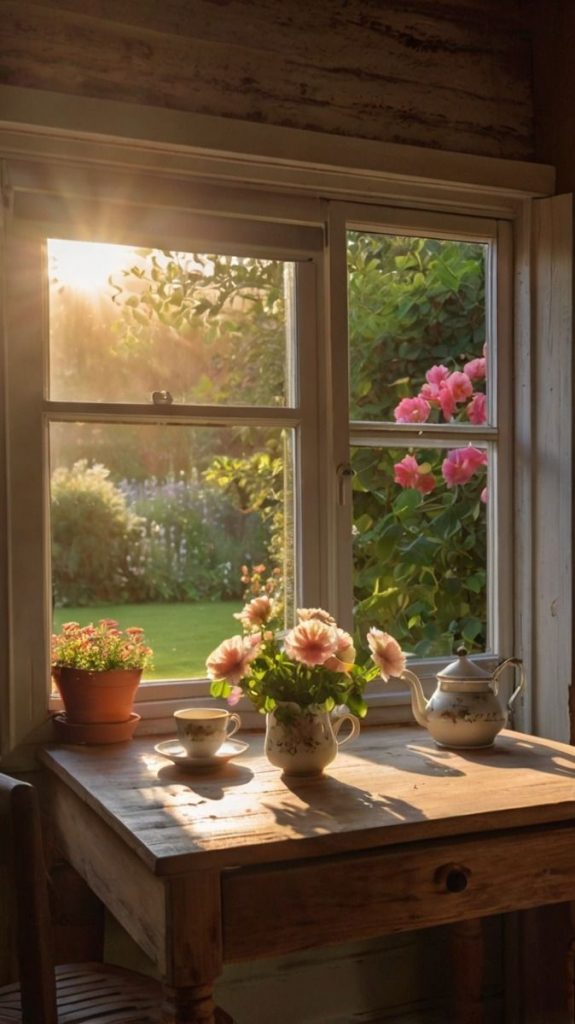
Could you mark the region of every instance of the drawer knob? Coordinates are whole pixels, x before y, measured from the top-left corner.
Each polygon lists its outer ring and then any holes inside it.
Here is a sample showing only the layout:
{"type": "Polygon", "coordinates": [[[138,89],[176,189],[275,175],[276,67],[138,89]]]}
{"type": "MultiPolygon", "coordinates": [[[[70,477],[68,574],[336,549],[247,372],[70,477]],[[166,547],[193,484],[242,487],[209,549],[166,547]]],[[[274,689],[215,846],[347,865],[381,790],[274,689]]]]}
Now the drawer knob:
{"type": "Polygon", "coordinates": [[[438,882],[444,890],[450,893],[461,893],[467,888],[470,874],[469,870],[463,866],[454,864],[449,864],[440,868],[436,874],[436,878],[438,882]]]}

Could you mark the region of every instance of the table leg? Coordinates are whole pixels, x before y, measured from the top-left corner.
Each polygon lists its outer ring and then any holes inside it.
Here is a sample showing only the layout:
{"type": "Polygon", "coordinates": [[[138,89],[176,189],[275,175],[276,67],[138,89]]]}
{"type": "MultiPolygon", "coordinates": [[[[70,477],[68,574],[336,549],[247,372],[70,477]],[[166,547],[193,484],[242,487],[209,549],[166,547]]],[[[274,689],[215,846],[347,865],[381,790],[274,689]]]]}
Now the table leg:
{"type": "Polygon", "coordinates": [[[475,919],[457,923],[451,926],[453,997],[453,1024],[483,1024],[482,990],[484,953],[482,919],[475,919]]]}
{"type": "Polygon", "coordinates": [[[163,999],[162,1024],[223,1024],[226,1019],[214,1005],[214,984],[222,969],[221,888],[219,872],[204,872],[187,876],[176,876],[165,880],[166,908],[165,935],[167,969],[163,978],[163,999]]]}
{"type": "Polygon", "coordinates": [[[172,987],[164,984],[163,991],[162,1024],[217,1024],[216,1012],[213,995],[213,986],[207,984],[182,987],[172,987]]]}

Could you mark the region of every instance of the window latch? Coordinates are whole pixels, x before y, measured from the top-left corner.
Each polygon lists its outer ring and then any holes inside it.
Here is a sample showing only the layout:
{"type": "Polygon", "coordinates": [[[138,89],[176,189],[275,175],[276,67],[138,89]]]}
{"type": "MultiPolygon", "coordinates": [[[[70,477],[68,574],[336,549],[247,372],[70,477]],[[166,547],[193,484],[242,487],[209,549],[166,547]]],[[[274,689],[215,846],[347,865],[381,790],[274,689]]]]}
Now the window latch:
{"type": "Polygon", "coordinates": [[[163,390],[161,391],[154,391],[152,394],[152,398],[153,404],[158,405],[171,405],[173,402],[173,396],[169,391],[163,390]]]}
{"type": "Polygon", "coordinates": [[[349,463],[342,463],[337,467],[338,489],[338,505],[343,507],[348,504],[350,493],[350,487],[351,481],[354,475],[354,471],[349,463]]]}

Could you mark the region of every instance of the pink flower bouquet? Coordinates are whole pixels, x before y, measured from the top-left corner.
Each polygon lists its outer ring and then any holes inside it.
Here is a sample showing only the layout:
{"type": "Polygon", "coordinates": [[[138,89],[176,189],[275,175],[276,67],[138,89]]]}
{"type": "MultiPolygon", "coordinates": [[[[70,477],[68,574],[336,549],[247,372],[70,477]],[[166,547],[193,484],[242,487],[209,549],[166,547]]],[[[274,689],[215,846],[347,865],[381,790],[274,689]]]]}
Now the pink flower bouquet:
{"type": "Polygon", "coordinates": [[[259,596],[245,605],[243,611],[236,614],[244,631],[225,640],[209,655],[206,664],[213,696],[227,698],[230,704],[236,704],[242,696],[247,696],[261,713],[267,713],[286,703],[295,704],[302,709],[329,711],[344,704],[355,716],[364,717],[367,709],[363,694],[366,683],[380,673],[385,681],[392,675],[400,675],[405,665],[405,658],[396,640],[376,629],[369,630],[368,640],[375,667],[365,670],[355,663],[356,653],[351,636],[340,628],[329,613],[319,608],[297,609],[297,625],[287,632],[279,627],[275,603],[267,596],[259,596]]]}

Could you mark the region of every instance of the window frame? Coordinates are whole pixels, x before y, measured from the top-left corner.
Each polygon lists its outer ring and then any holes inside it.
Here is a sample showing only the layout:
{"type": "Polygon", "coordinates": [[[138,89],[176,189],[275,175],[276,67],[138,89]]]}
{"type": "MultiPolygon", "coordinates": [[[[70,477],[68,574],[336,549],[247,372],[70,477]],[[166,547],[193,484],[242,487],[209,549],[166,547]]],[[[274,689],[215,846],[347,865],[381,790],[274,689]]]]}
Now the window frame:
{"type": "MultiPolygon", "coordinates": [[[[335,441],[334,464],[339,466],[348,464],[350,446],[357,442],[377,446],[377,439],[411,438],[424,446],[435,438],[444,440],[450,436],[484,441],[498,447],[489,484],[496,492],[492,507],[489,535],[488,566],[488,621],[494,630],[490,653],[473,657],[490,670],[497,664],[497,652],[512,649],[513,626],[512,613],[513,545],[501,543],[500,537],[511,537],[513,495],[508,483],[513,479],[512,449],[500,441],[512,435],[512,348],[513,290],[512,237],[510,224],[499,219],[400,209],[383,205],[330,204],[330,238],[338,238],[339,249],[333,258],[332,285],[337,298],[330,326],[338,378],[333,387],[332,407],[341,407],[343,393],[348,396],[348,343],[347,270],[345,255],[346,231],[351,230],[485,242],[489,244],[490,258],[486,274],[486,285],[489,292],[486,309],[492,384],[490,397],[493,425],[485,428],[428,424],[401,424],[342,420],[334,425],[335,441]],[[497,500],[500,492],[505,492],[505,501],[497,500]],[[508,339],[505,346],[499,343],[502,338],[508,339]]],[[[344,504],[334,500],[338,522],[336,527],[338,551],[347,551],[347,557],[342,560],[338,593],[333,602],[343,623],[351,627],[349,596],[352,592],[352,562],[349,544],[352,522],[351,483],[344,504]]],[[[434,687],[436,673],[448,658],[417,659],[418,672],[426,692],[430,694],[434,687]]],[[[391,705],[405,703],[408,687],[396,681],[372,698],[374,702],[391,705]]]]}
{"type": "MultiPolygon", "coordinates": [[[[80,232],[61,222],[27,220],[11,229],[7,243],[8,262],[14,269],[35,264],[35,270],[10,277],[11,306],[18,318],[25,303],[17,295],[26,277],[27,306],[37,311],[33,318],[41,326],[30,334],[28,350],[17,359],[15,344],[7,363],[11,388],[24,398],[18,404],[18,416],[31,423],[40,411],[41,431],[36,431],[35,480],[15,481],[13,490],[21,494],[12,520],[27,537],[27,567],[13,595],[13,605],[29,608],[41,592],[45,610],[41,635],[30,637],[26,616],[18,615],[14,625],[14,671],[23,677],[27,669],[18,654],[26,651],[25,660],[35,664],[35,674],[42,676],[42,665],[49,658],[49,524],[48,435],[50,422],[91,422],[117,424],[147,424],[178,423],[184,426],[253,426],[285,428],[294,432],[296,494],[307,493],[312,498],[304,504],[298,500],[298,526],[294,556],[296,571],[296,597],[300,604],[305,591],[309,603],[319,603],[319,560],[322,541],[317,490],[319,475],[319,414],[317,402],[317,372],[314,327],[317,320],[315,280],[319,277],[317,242],[320,236],[315,228],[266,223],[264,241],[261,222],[231,220],[222,216],[215,218],[213,234],[205,224],[201,236],[186,239],[138,233],[128,235],[135,245],[149,245],[185,251],[216,248],[238,255],[254,255],[296,263],[296,363],[306,354],[305,368],[296,368],[295,402],[281,406],[214,406],[174,404],[168,408],[147,404],[51,400],[48,394],[48,340],[44,244],[49,237],[89,240],[90,227],[80,232]],[[29,524],[29,509],[43,508],[42,521],[29,524]]],[[[137,710],[148,720],[151,711],[164,711],[166,702],[173,702],[174,708],[209,696],[209,681],[205,679],[141,682],[138,692],[137,710]]],[[[16,463],[16,449],[21,444],[22,433],[15,432],[11,464],[16,463]]],[[[50,711],[62,708],[59,696],[47,699],[50,711]]],[[[127,237],[125,226],[109,235],[111,241],[127,237]]]]}
{"type": "MultiPolygon", "coordinates": [[[[312,133],[238,125],[228,122],[218,144],[202,150],[203,127],[200,123],[194,147],[187,144],[194,115],[174,119],[167,139],[159,118],[155,124],[156,142],[129,137],[133,131],[132,110],[116,105],[115,137],[101,138],[77,128],[63,132],[54,127],[54,119],[66,122],[70,110],[64,97],[49,113],[40,105],[26,126],[20,124],[22,107],[0,127],[0,155],[4,154],[3,193],[9,211],[32,196],[43,201],[64,192],[85,198],[93,187],[104,202],[122,202],[127,182],[132,181],[131,193],[155,203],[160,213],[185,192],[190,209],[212,212],[225,192],[228,213],[241,221],[250,214],[262,220],[275,211],[278,224],[314,226],[327,234],[326,261],[318,270],[317,330],[327,339],[341,318],[343,294],[333,286],[346,251],[341,247],[343,206],[328,206],[330,201],[362,206],[365,200],[380,213],[382,205],[401,212],[407,204],[417,214],[496,217],[502,225],[500,245],[515,249],[517,262],[514,270],[516,359],[533,341],[536,326],[531,306],[538,283],[529,274],[533,259],[529,215],[534,203],[553,192],[553,176],[550,168],[377,144],[354,141],[351,147],[312,133]],[[285,157],[287,141],[298,141],[294,156],[285,157]],[[51,119],[49,127],[39,122],[51,119]]],[[[18,543],[19,526],[6,498],[18,477],[25,494],[24,470],[7,457],[5,500],[9,531],[6,623],[2,634],[8,681],[0,690],[3,751],[28,737],[32,742],[46,737],[46,681],[30,670],[29,655],[17,640],[23,612],[14,607],[13,590],[19,574],[34,566],[30,554],[18,543]],[[25,677],[16,667],[27,662],[25,677]]],[[[341,584],[326,554],[343,529],[332,500],[328,516],[324,516],[317,556],[319,568],[318,603],[329,604],[332,596],[340,594],[341,584]]],[[[328,424],[332,423],[334,376],[342,352],[325,344],[319,351],[319,405],[328,424]]],[[[323,493],[335,495],[341,438],[337,435],[318,449],[317,473],[323,493]]],[[[162,731],[170,727],[172,708],[182,700],[155,699],[150,689],[141,731],[162,731]]],[[[528,608],[519,613],[505,600],[508,617],[531,654],[533,641],[528,608]]],[[[36,645],[39,622],[47,635],[46,609],[40,610],[37,594],[27,612],[31,645],[36,645]]],[[[514,470],[518,493],[532,492],[538,468],[523,461],[514,470]]],[[[522,562],[520,580],[507,580],[507,589],[524,595],[533,590],[533,572],[522,562]]],[[[405,696],[387,698],[386,721],[404,721],[408,707],[405,696]]],[[[6,403],[22,437],[31,427],[8,392],[6,403]]],[[[3,331],[4,360],[15,329],[8,310],[3,331]]],[[[519,555],[529,546],[528,526],[519,523],[519,555]]],[[[46,442],[42,424],[36,416],[31,425],[46,442]]],[[[37,524],[46,514],[45,505],[32,511],[37,524]]],[[[529,728],[529,701],[519,724],[529,728]]],[[[29,347],[33,324],[24,329],[25,344],[29,347]]],[[[521,443],[525,445],[525,417],[521,411],[521,443]]],[[[550,402],[540,415],[554,414],[550,402]]],[[[4,277],[11,279],[8,260],[4,277]]],[[[564,617],[559,626],[567,637],[564,617]]],[[[379,720],[371,711],[369,722],[379,720]]]]}

